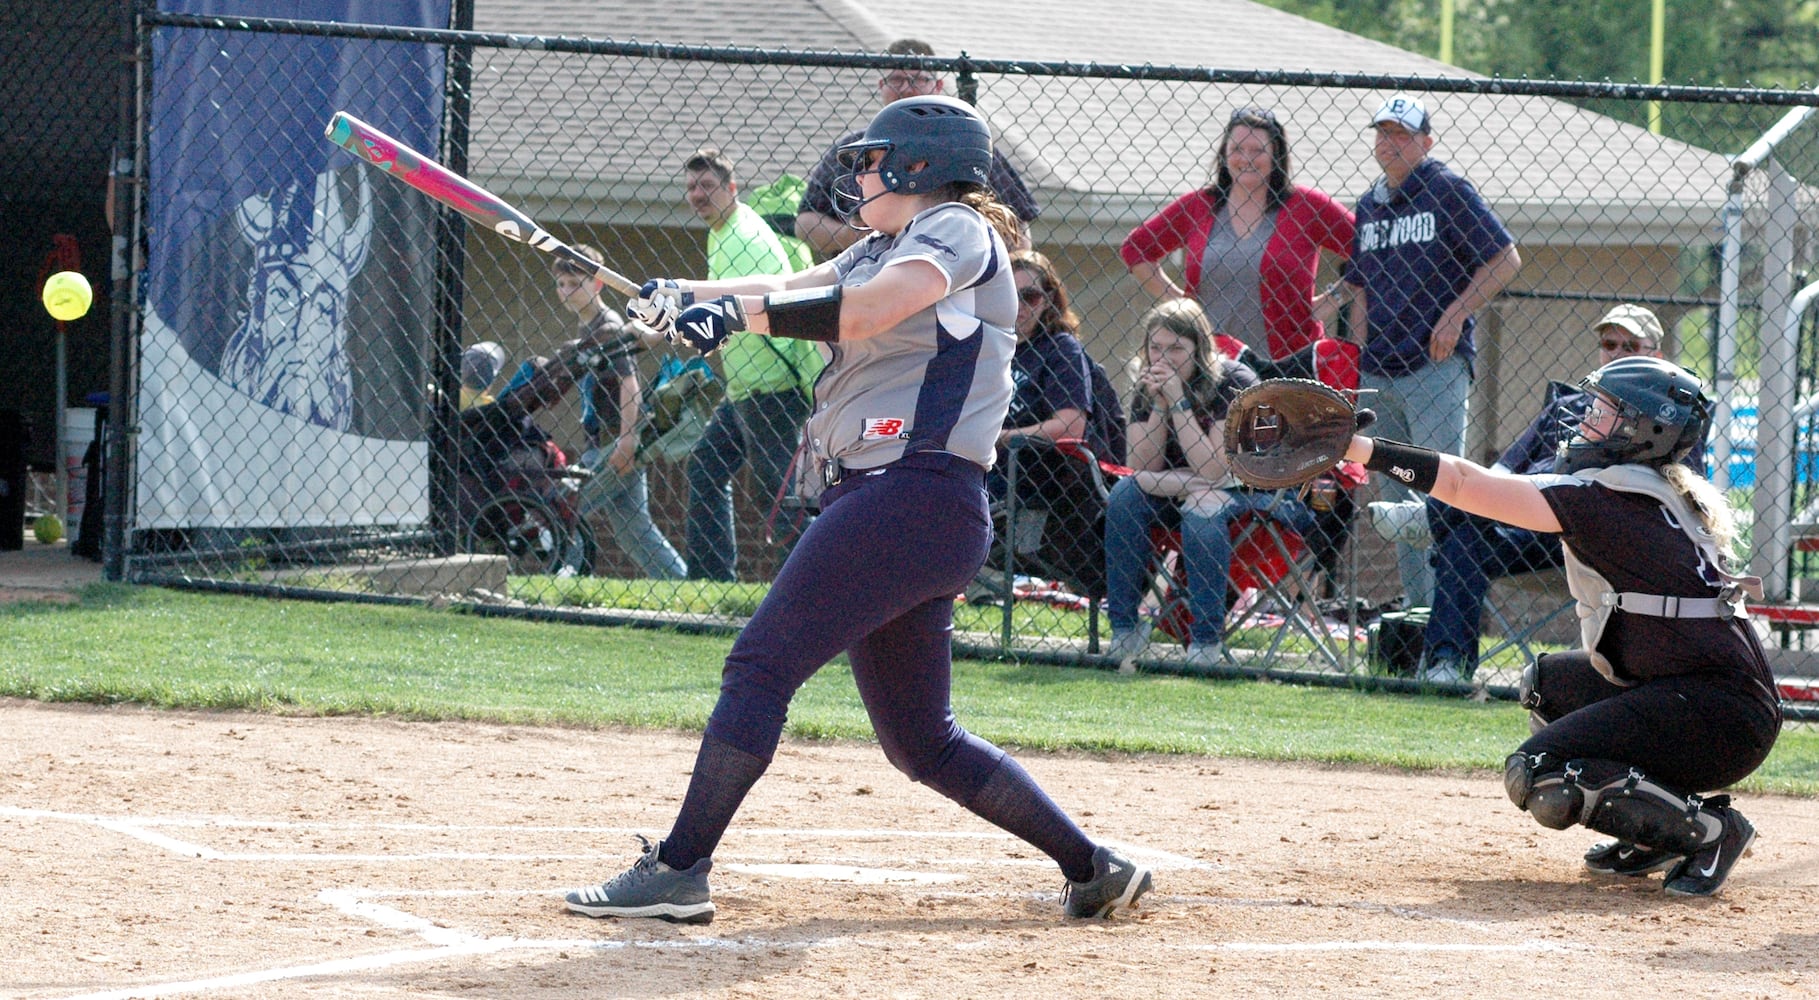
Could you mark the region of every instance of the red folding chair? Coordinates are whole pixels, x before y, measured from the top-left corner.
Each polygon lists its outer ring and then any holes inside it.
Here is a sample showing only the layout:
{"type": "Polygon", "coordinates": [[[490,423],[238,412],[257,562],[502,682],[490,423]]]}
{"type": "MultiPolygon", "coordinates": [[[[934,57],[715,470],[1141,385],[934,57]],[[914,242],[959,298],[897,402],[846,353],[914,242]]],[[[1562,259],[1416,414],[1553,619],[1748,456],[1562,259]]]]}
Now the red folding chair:
{"type": "MultiPolygon", "coordinates": [[[[1227,616],[1223,629],[1227,659],[1244,666],[1268,670],[1281,658],[1290,635],[1304,636],[1311,646],[1309,665],[1344,672],[1347,660],[1340,638],[1331,634],[1316,604],[1318,561],[1300,534],[1264,513],[1246,511],[1231,523],[1232,557],[1228,578],[1227,616]],[[1262,651],[1239,650],[1232,641],[1239,632],[1252,629],[1269,631],[1271,639],[1262,651]]],[[[1186,572],[1179,530],[1155,527],[1150,531],[1156,576],[1164,582],[1158,599],[1157,630],[1184,645],[1188,645],[1193,617],[1186,600],[1186,572]]]]}

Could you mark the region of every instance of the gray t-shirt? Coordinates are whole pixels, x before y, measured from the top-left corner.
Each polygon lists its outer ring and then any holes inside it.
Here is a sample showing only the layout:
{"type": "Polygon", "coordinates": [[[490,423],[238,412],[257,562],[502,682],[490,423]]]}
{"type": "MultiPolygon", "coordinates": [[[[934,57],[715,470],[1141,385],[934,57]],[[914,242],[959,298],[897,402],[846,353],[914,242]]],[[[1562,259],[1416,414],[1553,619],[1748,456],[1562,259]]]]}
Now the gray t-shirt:
{"type": "Polygon", "coordinates": [[[897,237],[877,233],[851,247],[833,261],[843,287],[860,287],[890,266],[917,260],[933,263],[947,278],[947,296],[872,339],[827,345],[831,356],[816,386],[815,408],[807,427],[809,450],[802,483],[810,488],[822,463],[837,459],[845,469],[875,468],[919,451],[949,452],[989,469],[1013,390],[1010,369],[1016,342],[1014,329],[1017,301],[1006,247],[994,229],[973,208],[950,202],[919,212],[897,237]]]}
{"type": "Polygon", "coordinates": [[[1228,210],[1222,206],[1218,211],[1202,257],[1197,292],[1198,298],[1215,330],[1240,340],[1261,358],[1271,358],[1263,312],[1260,285],[1260,268],[1265,249],[1276,229],[1276,212],[1268,212],[1259,226],[1247,237],[1239,237],[1232,226],[1228,210]]]}

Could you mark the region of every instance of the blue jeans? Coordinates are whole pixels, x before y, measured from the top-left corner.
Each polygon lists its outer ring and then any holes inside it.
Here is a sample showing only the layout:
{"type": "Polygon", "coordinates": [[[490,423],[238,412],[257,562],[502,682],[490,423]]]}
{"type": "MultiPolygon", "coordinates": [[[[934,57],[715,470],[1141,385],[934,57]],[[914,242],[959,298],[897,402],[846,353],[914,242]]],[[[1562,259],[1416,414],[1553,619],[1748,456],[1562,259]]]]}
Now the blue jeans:
{"type": "Polygon", "coordinates": [[[682,579],[687,573],[682,559],[653,522],[649,511],[646,477],[643,469],[637,468],[626,474],[616,473],[605,460],[609,449],[595,447],[582,455],[581,464],[594,472],[583,484],[578,499],[579,515],[584,518],[596,511],[604,511],[615,542],[649,579],[682,579]]]}
{"type": "Polygon", "coordinates": [[[1434,540],[1432,556],[1435,580],[1434,603],[1423,641],[1429,657],[1444,656],[1457,660],[1468,669],[1476,665],[1480,622],[1484,601],[1492,581],[1503,577],[1563,565],[1562,543],[1557,535],[1516,528],[1470,514],[1429,498],[1427,502],[1427,515],[1434,540]]]}
{"type": "MultiPolygon", "coordinates": [[[[735,401],[723,401],[716,409],[706,430],[690,454],[687,468],[688,496],[686,552],[690,579],[734,581],[738,549],[734,527],[732,482],[740,467],[749,463],[756,510],[769,513],[778,497],[809,413],[809,399],[798,391],[757,394],[735,401]]],[[[802,529],[800,511],[779,511],[775,541],[786,555],[802,529]]]]}
{"type": "MultiPolygon", "coordinates": [[[[1394,378],[1367,373],[1361,374],[1361,389],[1370,390],[1361,401],[1378,416],[1371,435],[1456,455],[1464,448],[1471,380],[1464,358],[1456,354],[1437,364],[1431,363],[1414,372],[1394,378]]],[[[1426,553],[1403,542],[1396,543],[1398,568],[1407,607],[1431,607],[1436,583],[1426,553]]],[[[1415,494],[1390,478],[1381,478],[1385,500],[1407,500],[1415,494]]]]}
{"type": "Polygon", "coordinates": [[[1113,485],[1108,498],[1104,534],[1107,581],[1107,615],[1114,632],[1125,632],[1138,626],[1138,609],[1148,577],[1151,553],[1150,529],[1153,524],[1180,528],[1187,581],[1187,604],[1193,619],[1190,629],[1193,644],[1215,643],[1222,640],[1232,553],[1230,530],[1232,521],[1246,511],[1268,511],[1275,520],[1304,534],[1313,528],[1313,515],[1298,498],[1271,492],[1224,490],[1225,501],[1210,514],[1184,512],[1174,499],[1153,496],[1138,488],[1134,477],[1127,476],[1113,485]]]}

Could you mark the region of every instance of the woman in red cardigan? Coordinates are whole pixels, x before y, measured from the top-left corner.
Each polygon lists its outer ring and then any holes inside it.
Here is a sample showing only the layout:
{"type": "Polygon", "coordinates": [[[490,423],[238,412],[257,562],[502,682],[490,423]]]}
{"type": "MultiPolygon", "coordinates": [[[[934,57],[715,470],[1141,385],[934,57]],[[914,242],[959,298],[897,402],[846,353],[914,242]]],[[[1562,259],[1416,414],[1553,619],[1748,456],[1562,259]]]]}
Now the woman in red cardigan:
{"type": "Polygon", "coordinates": [[[1348,258],[1355,228],[1352,213],[1323,192],[1289,183],[1290,157],[1285,130],[1271,110],[1242,107],[1232,114],[1220,146],[1216,178],[1212,186],[1185,194],[1133,230],[1120,248],[1125,264],[1146,290],[1158,298],[1183,297],[1199,300],[1217,330],[1238,339],[1261,361],[1282,361],[1310,346],[1324,335],[1320,317],[1336,316],[1338,303],[1313,292],[1321,247],[1348,258]],[[1179,283],[1163,272],[1162,259],[1184,247],[1184,275],[1179,283]]]}

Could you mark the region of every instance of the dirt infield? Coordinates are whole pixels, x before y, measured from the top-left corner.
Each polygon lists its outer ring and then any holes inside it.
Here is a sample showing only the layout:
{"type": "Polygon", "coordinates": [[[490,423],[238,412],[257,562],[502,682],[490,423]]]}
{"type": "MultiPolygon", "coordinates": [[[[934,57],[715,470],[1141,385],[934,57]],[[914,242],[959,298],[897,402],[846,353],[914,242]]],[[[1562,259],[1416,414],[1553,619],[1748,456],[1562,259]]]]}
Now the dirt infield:
{"type": "Polygon", "coordinates": [[[1047,860],[895,773],[872,745],[788,742],[716,856],[717,921],[705,926],[587,920],[561,912],[560,890],[614,873],[636,854],[632,832],[663,833],[692,762],[694,739],[668,734],[47,706],[0,699],[0,848],[6,860],[0,907],[0,997],[123,997],[982,997],[1431,996],[1819,996],[1819,802],[1751,796],[1742,804],[1762,835],[1720,899],[1688,903],[1660,893],[1661,880],[1599,881],[1581,873],[1577,857],[1596,835],[1544,831],[1510,808],[1495,777],[1427,775],[1194,758],[1019,756],[1093,835],[1124,845],[1156,867],[1156,890],[1131,919],[1069,922],[1058,914],[1059,876],[1047,860]]]}

